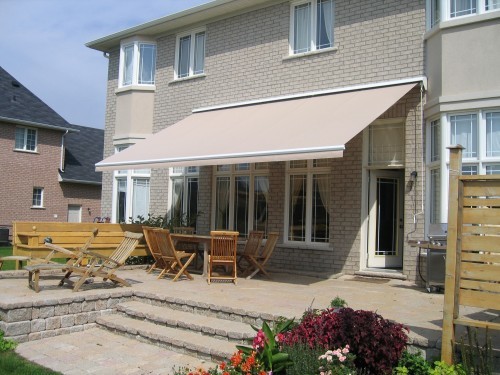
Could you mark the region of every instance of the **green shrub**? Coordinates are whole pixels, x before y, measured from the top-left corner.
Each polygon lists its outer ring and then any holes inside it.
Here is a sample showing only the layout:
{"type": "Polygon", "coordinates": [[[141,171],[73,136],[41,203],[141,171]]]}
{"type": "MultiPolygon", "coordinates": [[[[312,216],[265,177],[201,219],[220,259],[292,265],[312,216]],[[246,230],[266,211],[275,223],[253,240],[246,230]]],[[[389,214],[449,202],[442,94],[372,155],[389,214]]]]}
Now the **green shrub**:
{"type": "Polygon", "coordinates": [[[460,349],[461,359],[465,373],[473,375],[491,375],[493,366],[492,361],[492,348],[491,339],[487,328],[485,332],[485,343],[482,347],[479,343],[477,336],[477,329],[472,330],[471,327],[467,327],[467,343],[465,342],[463,336],[460,342],[460,349]]]}
{"type": "Polygon", "coordinates": [[[394,371],[394,375],[428,375],[431,368],[430,363],[425,360],[422,356],[420,352],[416,353],[409,353],[408,351],[404,351],[402,356],[398,363],[398,365],[394,371]]]}
{"type": "Polygon", "coordinates": [[[4,336],[4,332],[0,330],[0,352],[3,352],[15,349],[15,348],[17,345],[17,343],[11,340],[5,339],[4,336]]]}
{"type": "Polygon", "coordinates": [[[318,374],[319,364],[318,357],[323,354],[324,350],[319,348],[311,348],[307,345],[300,343],[298,343],[293,345],[284,347],[284,351],[288,353],[292,363],[286,370],[287,375],[314,375],[318,374]]]}

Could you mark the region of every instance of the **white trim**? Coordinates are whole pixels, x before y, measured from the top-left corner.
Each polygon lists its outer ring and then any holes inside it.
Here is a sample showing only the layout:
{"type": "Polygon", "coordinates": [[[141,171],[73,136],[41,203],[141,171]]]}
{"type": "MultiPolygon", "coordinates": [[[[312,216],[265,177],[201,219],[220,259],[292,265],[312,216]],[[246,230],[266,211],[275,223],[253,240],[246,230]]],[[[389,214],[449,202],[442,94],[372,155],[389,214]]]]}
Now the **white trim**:
{"type": "Polygon", "coordinates": [[[81,131],[80,130],[64,127],[35,122],[29,121],[0,116],[0,122],[8,122],[13,124],[25,126],[29,127],[33,127],[54,130],[58,130],[64,132],[73,132],[77,133],[81,131]]]}
{"type": "Polygon", "coordinates": [[[268,98],[218,105],[193,109],[191,113],[196,113],[210,111],[214,110],[231,108],[249,105],[261,104],[274,102],[292,99],[296,99],[324,95],[371,89],[405,84],[422,82],[425,90],[427,86],[427,76],[418,76],[403,79],[356,85],[338,88],[307,92],[296,94],[272,97],[268,98]]]}

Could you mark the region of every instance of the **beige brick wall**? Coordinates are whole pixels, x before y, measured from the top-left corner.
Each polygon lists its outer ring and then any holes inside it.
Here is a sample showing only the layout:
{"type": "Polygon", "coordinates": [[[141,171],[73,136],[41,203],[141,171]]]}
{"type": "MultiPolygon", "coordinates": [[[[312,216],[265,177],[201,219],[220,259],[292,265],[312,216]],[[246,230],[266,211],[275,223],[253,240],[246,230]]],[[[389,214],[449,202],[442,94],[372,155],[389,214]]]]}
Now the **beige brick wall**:
{"type": "MultiPolygon", "coordinates": [[[[312,91],[401,79],[423,75],[423,44],[422,37],[425,27],[424,0],[391,1],[383,0],[356,2],[337,0],[335,4],[335,27],[334,34],[336,50],[297,58],[288,58],[288,45],[290,5],[286,2],[206,24],[206,46],[205,75],[194,79],[174,81],[175,35],[162,36],[157,41],[157,63],[154,120],[153,128],[156,132],[186,117],[196,108],[312,91]]],[[[304,271],[304,255],[310,260],[309,270],[334,274],[338,272],[352,273],[360,268],[360,244],[362,152],[363,141],[361,133],[349,142],[343,158],[332,161],[332,191],[331,232],[332,242],[330,250],[317,250],[278,247],[271,265],[304,271]]],[[[383,116],[388,117],[406,117],[407,152],[406,161],[408,170],[420,168],[422,160],[420,106],[420,94],[416,89],[383,116]]],[[[269,230],[279,230],[282,234],[284,223],[284,203],[285,163],[271,163],[269,230]]],[[[115,126],[114,120],[115,90],[117,86],[118,54],[113,52],[110,57],[106,122],[106,156],[112,152],[110,145],[115,126]]],[[[199,230],[206,233],[210,227],[211,191],[211,168],[202,168],[200,175],[199,210],[204,213],[199,219],[199,230]]],[[[167,185],[168,177],[165,170],[152,172],[151,191],[151,211],[156,214],[166,213],[167,185]]],[[[416,207],[421,207],[421,193],[414,189],[415,197],[409,195],[405,204],[407,212],[405,217],[406,231],[418,235],[422,234],[423,216],[418,216],[416,229],[411,226],[416,207]]],[[[110,215],[112,174],[105,172],[103,188],[103,211],[110,215]]],[[[404,272],[415,279],[416,267],[412,249],[406,248],[404,272]]]]}

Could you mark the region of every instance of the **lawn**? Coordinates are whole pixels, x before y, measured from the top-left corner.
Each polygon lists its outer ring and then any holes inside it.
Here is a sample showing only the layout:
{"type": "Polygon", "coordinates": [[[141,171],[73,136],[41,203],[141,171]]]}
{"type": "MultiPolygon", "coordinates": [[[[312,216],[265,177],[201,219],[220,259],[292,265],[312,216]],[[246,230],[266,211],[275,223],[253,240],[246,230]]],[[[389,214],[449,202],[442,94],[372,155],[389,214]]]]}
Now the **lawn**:
{"type": "Polygon", "coordinates": [[[53,371],[33,363],[23,358],[13,351],[0,352],[0,374],[21,375],[59,375],[60,373],[53,371]]]}
{"type": "MultiPolygon", "coordinates": [[[[12,246],[0,246],[0,257],[8,256],[12,255],[12,246]]],[[[14,270],[15,268],[15,261],[5,261],[5,263],[3,265],[2,270],[14,270]]]]}

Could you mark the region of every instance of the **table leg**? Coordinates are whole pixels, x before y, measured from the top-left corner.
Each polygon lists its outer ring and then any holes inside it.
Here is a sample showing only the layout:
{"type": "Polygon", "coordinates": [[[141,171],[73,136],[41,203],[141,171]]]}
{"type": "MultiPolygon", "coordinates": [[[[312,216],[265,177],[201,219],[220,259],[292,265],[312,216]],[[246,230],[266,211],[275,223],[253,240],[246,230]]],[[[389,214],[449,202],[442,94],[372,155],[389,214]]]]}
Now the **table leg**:
{"type": "Polygon", "coordinates": [[[208,243],[204,242],[203,245],[204,254],[203,261],[203,271],[202,276],[205,277],[208,275],[208,258],[209,254],[208,250],[209,246],[208,243]]]}

